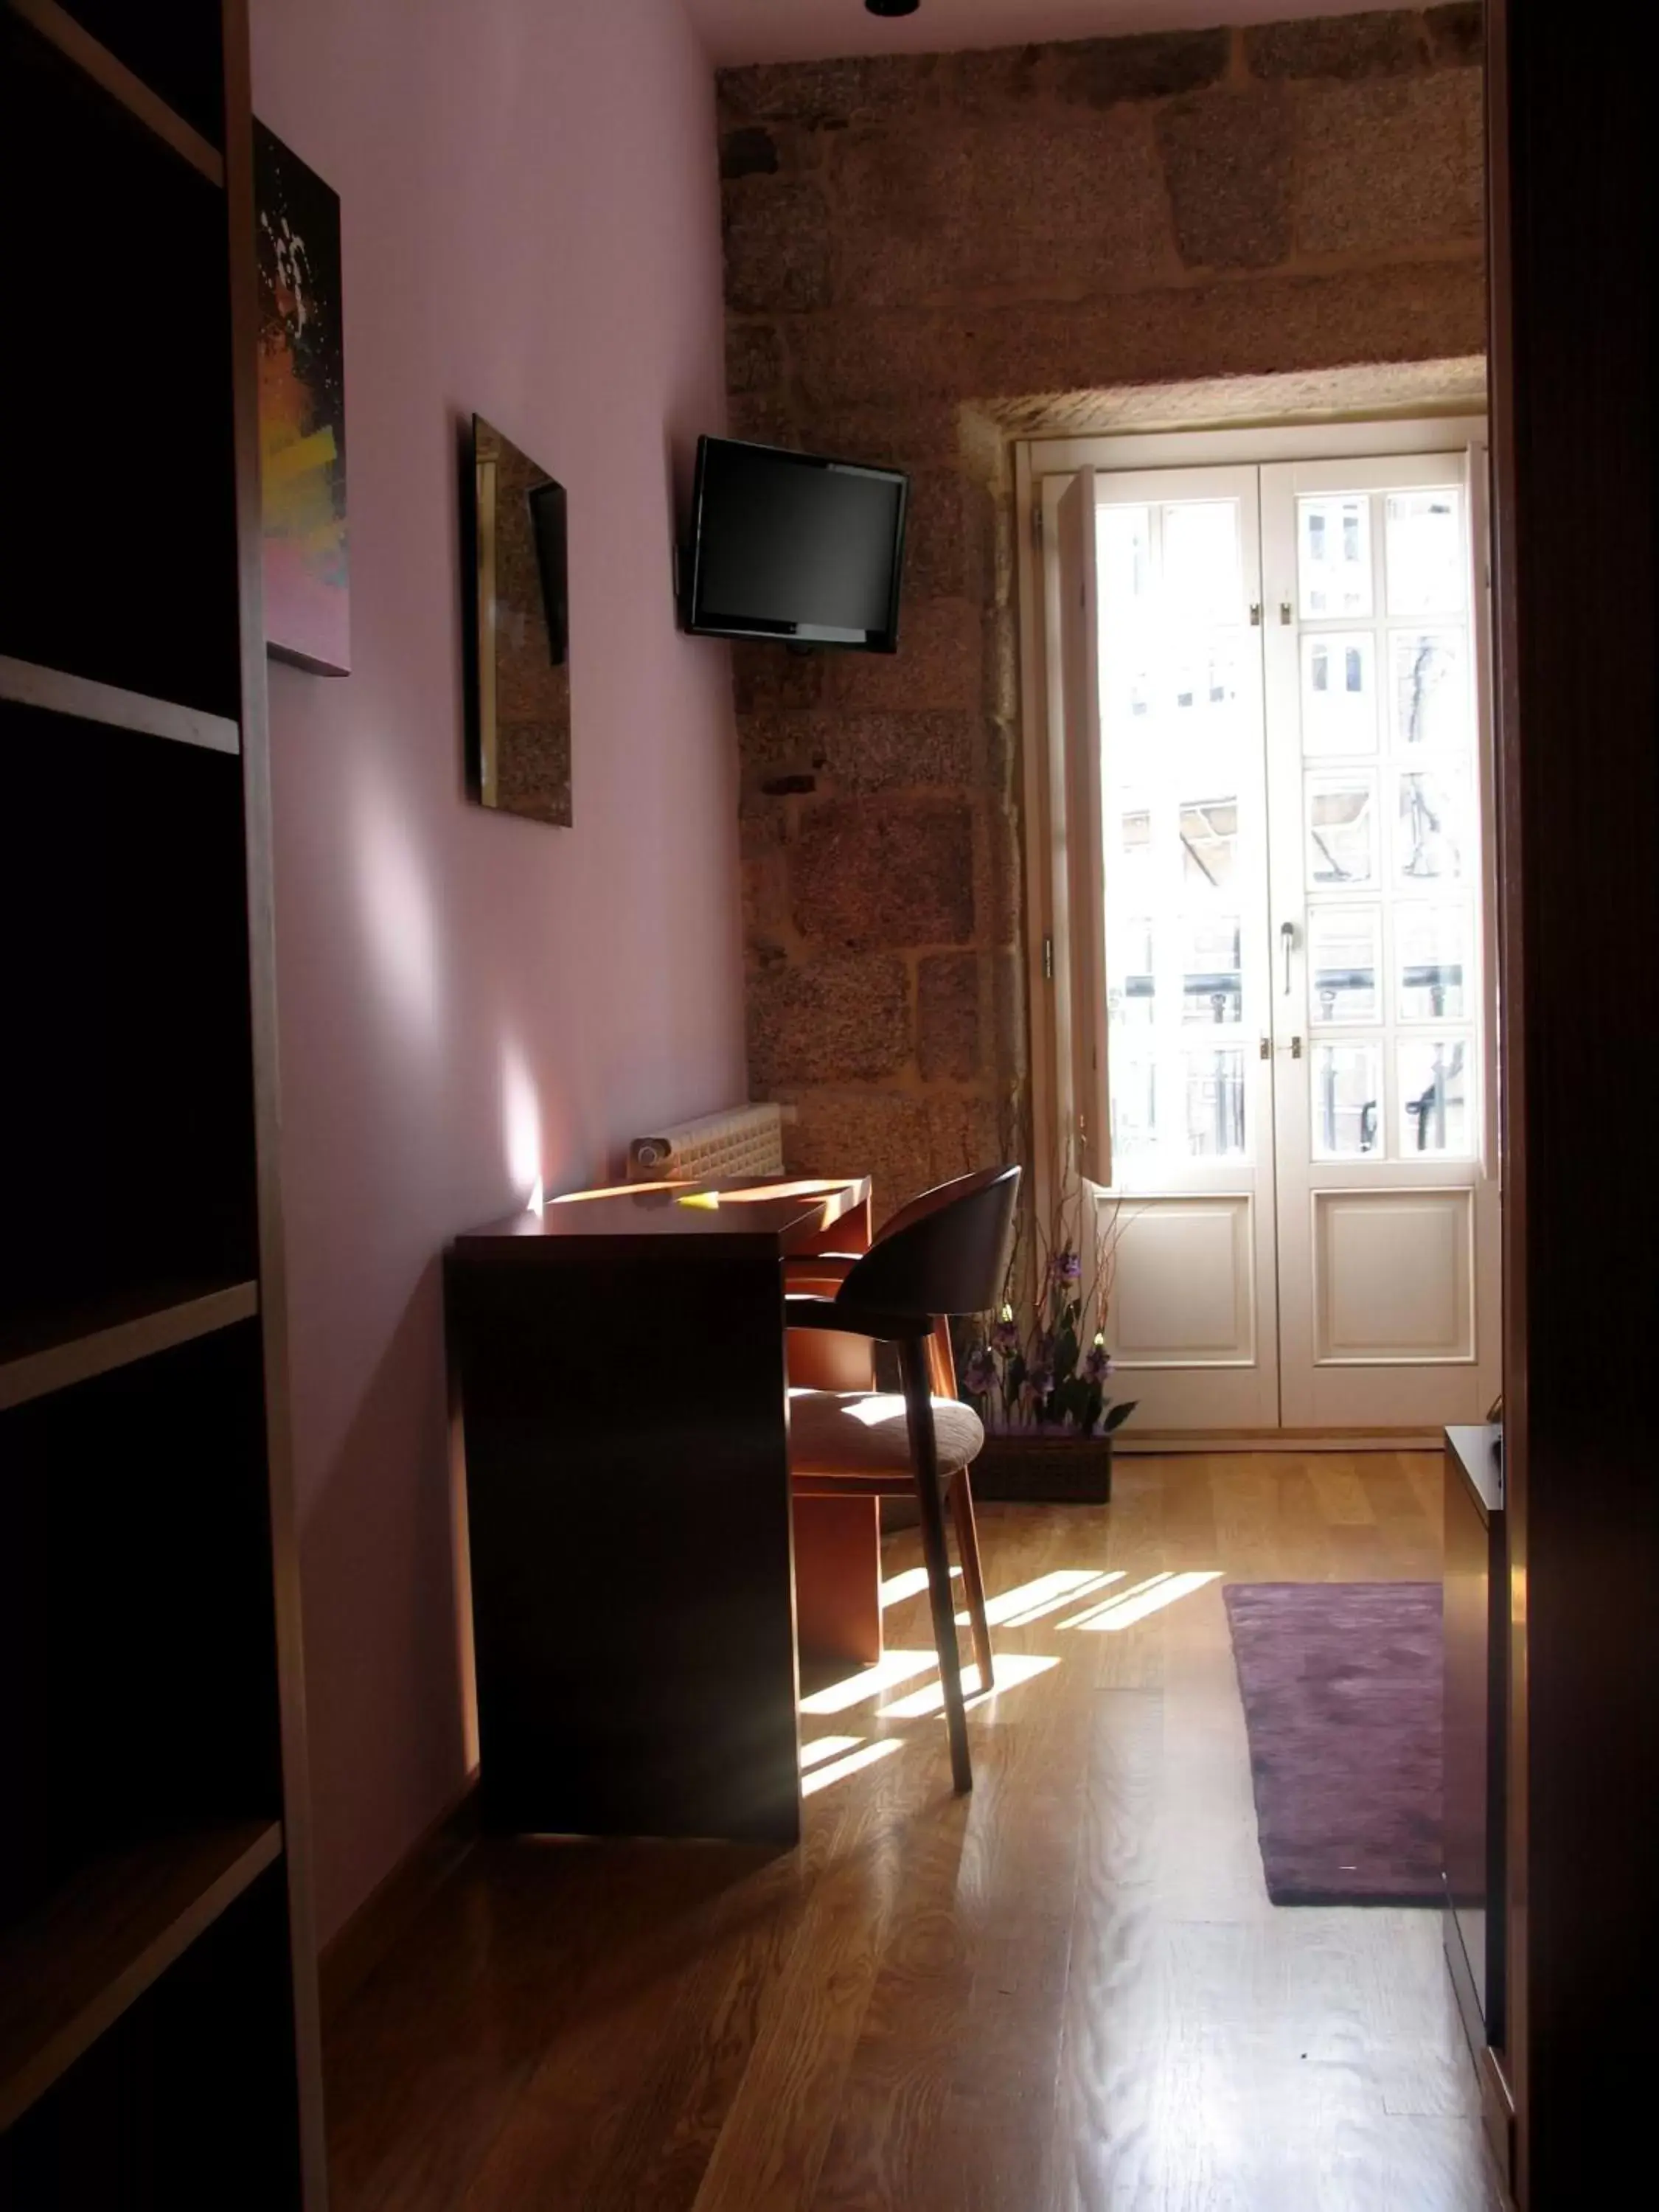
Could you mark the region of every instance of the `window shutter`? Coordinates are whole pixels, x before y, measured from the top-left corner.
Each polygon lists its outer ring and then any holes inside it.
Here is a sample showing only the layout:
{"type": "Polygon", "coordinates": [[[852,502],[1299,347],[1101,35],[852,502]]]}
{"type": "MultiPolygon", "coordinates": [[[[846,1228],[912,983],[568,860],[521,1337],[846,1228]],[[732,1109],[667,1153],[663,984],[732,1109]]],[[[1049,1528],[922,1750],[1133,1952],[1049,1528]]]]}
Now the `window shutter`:
{"type": "Polygon", "coordinates": [[[1058,502],[1058,553],[1064,755],[1065,978],[1069,1014],[1071,1109],[1068,1125],[1079,1172],[1095,1184],[1109,1184],[1111,1173],[1107,1056],[1098,604],[1094,471],[1081,469],[1058,502]]]}

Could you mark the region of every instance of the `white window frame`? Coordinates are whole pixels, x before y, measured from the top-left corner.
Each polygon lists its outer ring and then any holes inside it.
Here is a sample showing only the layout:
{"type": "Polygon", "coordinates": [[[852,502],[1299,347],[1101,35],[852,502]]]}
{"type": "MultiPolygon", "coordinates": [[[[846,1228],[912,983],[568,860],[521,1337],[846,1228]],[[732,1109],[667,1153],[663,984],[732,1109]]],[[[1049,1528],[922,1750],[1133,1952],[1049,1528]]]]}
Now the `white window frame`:
{"type": "MultiPolygon", "coordinates": [[[[1066,764],[1058,710],[1048,681],[1058,549],[1038,541],[1043,480],[1091,467],[1097,473],[1379,457],[1468,448],[1471,454],[1471,527],[1485,585],[1474,610],[1475,650],[1491,663],[1491,582],[1486,468],[1488,418],[1465,410],[1412,416],[1152,433],[1130,432],[1015,441],[1014,452],[1025,943],[1033,1194],[1039,1219],[1051,1217],[1073,1114],[1068,1008],[1060,1007],[1054,979],[1070,972],[1064,841],[1066,764]]],[[[1490,979],[1498,974],[1494,766],[1489,738],[1478,747],[1483,862],[1480,905],[1483,973],[1490,979]]],[[[1489,1085],[1485,1110],[1488,1159],[1497,1166],[1496,1085],[1489,1085]]],[[[1495,1018],[1489,983],[1486,1019],[1495,1018]]]]}

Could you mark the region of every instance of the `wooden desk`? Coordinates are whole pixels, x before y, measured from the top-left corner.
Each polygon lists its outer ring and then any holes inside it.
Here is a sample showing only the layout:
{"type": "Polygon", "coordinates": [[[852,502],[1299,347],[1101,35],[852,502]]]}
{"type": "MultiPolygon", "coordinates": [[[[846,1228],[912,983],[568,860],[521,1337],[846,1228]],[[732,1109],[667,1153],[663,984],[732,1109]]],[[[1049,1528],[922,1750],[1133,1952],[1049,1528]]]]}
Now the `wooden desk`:
{"type": "MultiPolygon", "coordinates": [[[[868,1242],[868,1182],[653,1187],[550,1203],[460,1237],[446,1255],[447,1327],[465,1451],[483,1820],[514,1832],[705,1836],[795,1842],[800,1826],[793,1550],[788,1474],[783,1273],[786,1258],[868,1242]]],[[[874,1605],[878,1554],[871,1507],[864,1571],[874,1605]]]]}

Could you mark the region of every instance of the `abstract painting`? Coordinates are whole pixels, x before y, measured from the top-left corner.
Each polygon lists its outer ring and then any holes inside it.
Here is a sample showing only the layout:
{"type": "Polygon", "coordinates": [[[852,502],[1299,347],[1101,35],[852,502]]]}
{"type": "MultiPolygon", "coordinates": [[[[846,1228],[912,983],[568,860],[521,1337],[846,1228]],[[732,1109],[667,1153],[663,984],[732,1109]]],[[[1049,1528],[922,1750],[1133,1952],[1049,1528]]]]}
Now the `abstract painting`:
{"type": "Polygon", "coordinates": [[[259,301],[258,374],[264,610],[267,652],[318,673],[344,675],[349,669],[349,578],[342,310],[340,205],[337,195],[257,119],[254,125],[259,301]]]}
{"type": "Polygon", "coordinates": [[[561,827],[572,823],[572,759],[567,601],[566,503],[563,488],[483,418],[473,416],[470,476],[472,599],[469,661],[471,701],[469,788],[478,803],[561,827]]]}

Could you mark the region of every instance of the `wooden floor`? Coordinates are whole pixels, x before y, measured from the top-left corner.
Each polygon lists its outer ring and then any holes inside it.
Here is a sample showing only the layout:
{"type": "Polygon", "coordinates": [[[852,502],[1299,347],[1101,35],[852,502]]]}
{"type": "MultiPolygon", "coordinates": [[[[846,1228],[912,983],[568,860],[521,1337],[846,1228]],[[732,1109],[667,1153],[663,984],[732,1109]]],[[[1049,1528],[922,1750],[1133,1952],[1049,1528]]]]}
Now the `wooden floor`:
{"type": "Polygon", "coordinates": [[[802,1733],[816,1758],[805,1846],[787,1857],[716,1845],[481,1845],[343,2014],[328,2051],[336,2212],[1486,2212],[1496,2206],[1433,1912],[1272,1908],[1266,1900],[1219,1580],[1423,1578],[1438,1576],[1438,1461],[1426,1455],[1146,1457],[1121,1462],[1111,1508],[986,1507],[981,1526],[1003,1686],[970,1715],[976,1786],[969,1801],[951,1798],[914,1533],[888,1540],[890,1685],[808,1698],[802,1733]]]}

